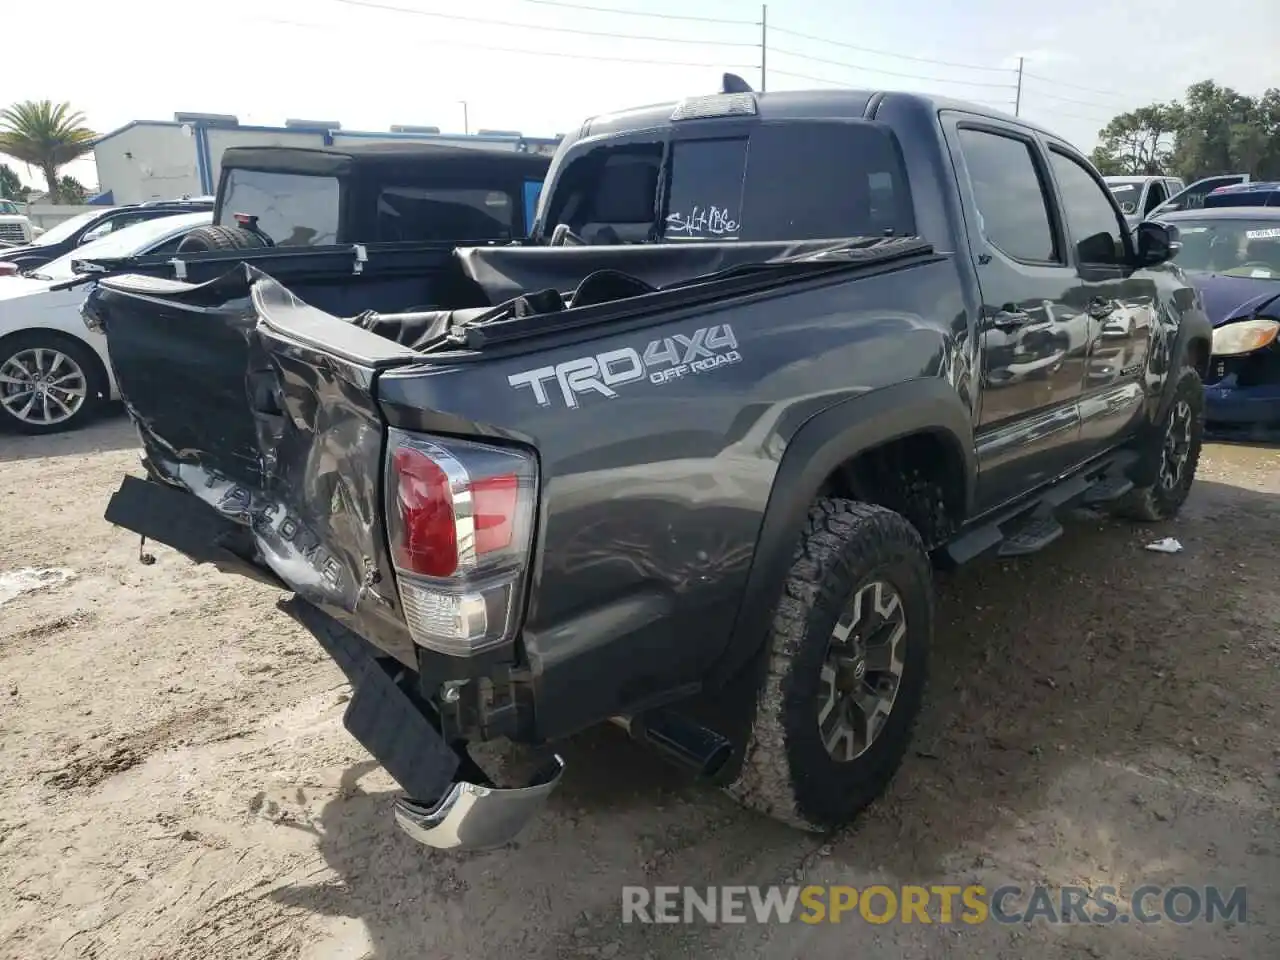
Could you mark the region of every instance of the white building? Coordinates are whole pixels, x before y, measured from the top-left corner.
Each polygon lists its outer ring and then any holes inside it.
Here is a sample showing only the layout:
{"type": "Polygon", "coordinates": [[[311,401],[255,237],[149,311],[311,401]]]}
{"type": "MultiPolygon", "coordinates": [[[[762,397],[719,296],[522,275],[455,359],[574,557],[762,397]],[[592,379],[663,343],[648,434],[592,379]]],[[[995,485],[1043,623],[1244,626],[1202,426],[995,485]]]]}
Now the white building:
{"type": "Polygon", "coordinates": [[[219,180],[221,155],[227,147],[252,145],[315,146],[349,144],[355,142],[410,140],[465,146],[479,146],[525,152],[553,153],[560,138],[531,138],[514,131],[480,131],[476,134],[442,134],[438,128],[396,125],[388,132],[345,131],[338,122],[289,120],[284,127],[244,125],[231,115],[176,113],[172,121],[135,121],[100,137],[94,147],[100,194],[95,203],[120,204],[214,194],[219,180]]]}

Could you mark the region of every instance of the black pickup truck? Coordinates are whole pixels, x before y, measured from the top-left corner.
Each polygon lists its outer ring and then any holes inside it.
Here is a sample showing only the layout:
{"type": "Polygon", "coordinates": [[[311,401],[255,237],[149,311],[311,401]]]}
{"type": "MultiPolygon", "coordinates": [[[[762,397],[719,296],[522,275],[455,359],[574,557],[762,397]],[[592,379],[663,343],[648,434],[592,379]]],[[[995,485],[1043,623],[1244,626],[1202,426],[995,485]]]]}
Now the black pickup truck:
{"type": "Polygon", "coordinates": [[[383,290],[374,277],[355,278],[370,309],[350,310],[351,271],[286,287],[257,253],[199,284],[131,269],[99,281],[83,307],[87,324],[105,330],[121,391],[142,438],[147,479],[126,478],[108,506],[107,520],[206,562],[292,590],[284,606],[314,633],[355,684],[345,725],[405,788],[394,814],[407,833],[435,848],[485,847],[511,840],[562,776],[556,741],[610,719],[759,810],[807,830],[842,825],[878,796],[901,763],[922,698],[934,619],[932,566],[1038,551],[1060,534],[1059,508],[1088,501],[1149,522],[1177,513],[1196,475],[1210,327],[1196,294],[1170,260],[1177,232],[1153,223],[1130,230],[1101,178],[1079,152],[1046,130],[974,105],[893,92],[751,92],[738,90],[592,119],[563,143],[553,162],[528,243],[444,251],[383,290]],[[466,744],[500,737],[549,751],[529,785],[496,785],[469,754],[466,744]]]}

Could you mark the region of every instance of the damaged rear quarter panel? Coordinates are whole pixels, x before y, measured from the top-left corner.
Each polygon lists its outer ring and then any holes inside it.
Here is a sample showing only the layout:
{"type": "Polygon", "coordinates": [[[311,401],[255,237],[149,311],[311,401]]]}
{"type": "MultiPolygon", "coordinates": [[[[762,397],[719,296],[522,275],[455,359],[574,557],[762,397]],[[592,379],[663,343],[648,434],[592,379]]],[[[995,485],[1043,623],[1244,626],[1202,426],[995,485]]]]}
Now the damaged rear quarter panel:
{"type": "Polygon", "coordinates": [[[139,430],[152,472],[160,479],[186,489],[230,519],[251,529],[257,556],[249,558],[271,570],[285,585],[408,664],[414,664],[412,642],[397,615],[398,599],[385,552],[380,525],[383,436],[381,419],[371,395],[375,369],[275,335],[260,319],[245,285],[239,296],[228,296],[224,289],[182,298],[150,298],[110,289],[96,295],[95,307],[105,319],[110,354],[124,400],[139,430]]]}

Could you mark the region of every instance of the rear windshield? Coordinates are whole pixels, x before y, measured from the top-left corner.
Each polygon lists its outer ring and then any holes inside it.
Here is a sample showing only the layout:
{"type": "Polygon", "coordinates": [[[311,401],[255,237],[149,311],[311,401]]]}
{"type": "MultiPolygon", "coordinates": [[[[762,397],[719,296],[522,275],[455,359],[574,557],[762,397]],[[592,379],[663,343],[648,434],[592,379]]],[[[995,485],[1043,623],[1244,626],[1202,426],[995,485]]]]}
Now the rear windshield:
{"type": "Polygon", "coordinates": [[[235,227],[235,214],[258,216],[257,226],[279,246],[315,246],[336,244],[337,240],[340,204],[338,179],[331,177],[267,172],[236,168],[227,171],[218,223],[235,227]]]}
{"type": "Polygon", "coordinates": [[[380,242],[411,241],[421,242],[450,241],[461,243],[512,239],[516,231],[517,219],[516,199],[503,190],[410,186],[385,186],[380,189],[377,201],[376,240],[380,242]]]}
{"type": "Polygon", "coordinates": [[[739,135],[676,139],[670,146],[667,169],[663,165],[665,143],[633,143],[599,147],[569,164],[557,180],[555,194],[548,198],[544,235],[563,222],[589,243],[641,242],[656,238],[666,242],[727,241],[780,241],[871,236],[911,235],[915,232],[910,195],[896,142],[889,131],[868,122],[799,121],[755,124],[739,135]],[[658,181],[663,175],[670,177],[662,190],[658,181]]]}
{"type": "Polygon", "coordinates": [[[1203,206],[1207,208],[1237,207],[1244,206],[1275,206],[1280,205],[1280,191],[1268,190],[1228,190],[1221,193],[1210,193],[1205,199],[1203,206]]]}

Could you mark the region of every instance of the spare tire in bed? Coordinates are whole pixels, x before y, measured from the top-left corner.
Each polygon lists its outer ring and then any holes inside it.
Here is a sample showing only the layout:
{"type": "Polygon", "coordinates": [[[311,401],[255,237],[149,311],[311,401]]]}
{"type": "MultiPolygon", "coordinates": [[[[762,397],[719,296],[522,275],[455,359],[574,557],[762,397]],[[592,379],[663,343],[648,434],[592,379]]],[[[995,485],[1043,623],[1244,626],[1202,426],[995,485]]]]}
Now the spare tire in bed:
{"type": "Polygon", "coordinates": [[[177,248],[177,253],[194,253],[224,250],[262,248],[267,244],[258,233],[239,227],[210,225],[195,228],[184,237],[177,248]]]}

